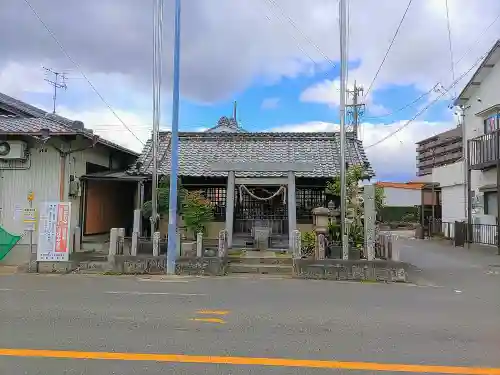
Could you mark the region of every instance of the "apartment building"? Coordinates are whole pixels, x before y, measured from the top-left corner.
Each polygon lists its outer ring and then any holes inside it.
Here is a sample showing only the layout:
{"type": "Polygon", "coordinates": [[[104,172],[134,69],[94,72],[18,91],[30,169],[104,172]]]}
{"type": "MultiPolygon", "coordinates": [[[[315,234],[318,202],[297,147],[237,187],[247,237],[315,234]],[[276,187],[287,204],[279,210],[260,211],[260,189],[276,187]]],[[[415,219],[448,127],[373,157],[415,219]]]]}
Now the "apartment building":
{"type": "Polygon", "coordinates": [[[417,151],[417,176],[423,176],[432,175],[433,168],[439,167],[452,164],[462,159],[463,154],[462,131],[462,127],[457,127],[425,139],[417,143],[416,153],[417,151]]]}
{"type": "Polygon", "coordinates": [[[465,135],[467,140],[467,165],[468,177],[467,182],[469,194],[468,205],[470,209],[469,220],[480,221],[487,223],[495,223],[498,213],[499,203],[497,197],[500,181],[497,168],[500,163],[500,50],[500,39],[495,44],[456,100],[455,105],[460,106],[464,112],[465,135]]]}

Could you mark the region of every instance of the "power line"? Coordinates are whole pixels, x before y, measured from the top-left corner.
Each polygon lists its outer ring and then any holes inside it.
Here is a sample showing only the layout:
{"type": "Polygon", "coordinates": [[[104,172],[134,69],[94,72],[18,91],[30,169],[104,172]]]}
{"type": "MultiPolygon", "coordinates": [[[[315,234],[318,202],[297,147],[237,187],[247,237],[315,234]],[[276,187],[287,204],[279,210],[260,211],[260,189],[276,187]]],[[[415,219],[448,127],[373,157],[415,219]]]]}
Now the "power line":
{"type": "Polygon", "coordinates": [[[398,133],[408,126],[417,118],[426,111],[433,105],[438,101],[452,89],[471,71],[486,57],[489,51],[484,54],[464,73],[457,79],[443,92],[435,99],[431,102],[425,107],[414,115],[412,119],[409,120],[403,125],[378,141],[366,147],[365,146],[365,150],[377,146],[398,133]]]}
{"type": "Polygon", "coordinates": [[[112,113],[119,121],[139,142],[144,145],[144,142],[135,135],[135,134],[125,123],[118,115],[108,102],[104,98],[83,71],[81,67],[69,54],[66,50],[63,45],[58,39],[54,33],[43,20],[40,16],[36,10],[32,5],[29,0],[23,0],[26,4],[31,10],[34,15],[47,31],[63,53],[75,66],[79,72],[89,85],[94,92],[107,107],[112,113]]]}
{"type": "MultiPolygon", "coordinates": [[[[452,78],[452,82],[454,82],[455,78],[455,73],[454,56],[452,40],[451,23],[450,19],[449,10],[448,0],[445,0],[446,16],[447,22],[448,40],[448,44],[450,57],[450,61],[452,78]]],[[[454,96],[456,96],[456,89],[454,92],[454,96]]]]}
{"type": "Polygon", "coordinates": [[[388,48],[382,61],[372,81],[367,90],[363,99],[364,100],[368,95],[372,88],[374,83],[378,76],[387,58],[399,32],[402,25],[405,19],[413,0],[409,0],[408,4],[402,17],[400,21],[393,37],[388,48]]]}
{"type": "MultiPolygon", "coordinates": [[[[453,70],[457,67],[460,62],[471,52],[484,35],[485,33],[489,31],[500,18],[500,12],[489,25],[484,29],[482,31],[474,41],[471,46],[460,58],[456,60],[452,66],[453,70]]],[[[400,108],[386,115],[378,116],[364,117],[364,119],[375,119],[387,117],[391,116],[404,110],[411,106],[423,98],[428,95],[433,91],[436,91],[437,86],[441,85],[442,86],[440,82],[437,82],[430,90],[424,93],[415,99],[411,102],[400,108]]],[[[446,90],[445,94],[450,94],[446,90]]],[[[452,72],[453,76],[456,75],[452,72]]]]}
{"type": "Polygon", "coordinates": [[[326,61],[335,66],[335,64],[314,41],[299,28],[296,23],[291,16],[287,14],[281,6],[274,0],[266,0],[269,4],[280,12],[282,17],[284,17],[297,32],[311,45],[320,53],[326,61]]]}
{"type": "MultiPolygon", "coordinates": [[[[297,46],[302,53],[310,60],[313,65],[318,65],[318,62],[314,59],[305,51],[300,42],[294,34],[291,34],[292,38],[294,39],[297,44],[297,46]]],[[[272,24],[272,20],[269,14],[265,14],[267,20],[272,24]]],[[[283,24],[283,21],[280,17],[280,20],[283,24]]],[[[268,1],[270,0],[266,0],[268,1]]]]}
{"type": "Polygon", "coordinates": [[[468,54],[477,44],[484,35],[484,34],[488,32],[491,27],[500,19],[500,12],[491,23],[482,31],[471,45],[471,48],[470,48],[455,62],[455,66],[463,60],[468,54]]]}
{"type": "Polygon", "coordinates": [[[412,106],[429,94],[434,91],[436,90],[437,84],[435,86],[428,91],[422,94],[411,102],[408,103],[400,108],[389,113],[384,115],[376,116],[369,116],[363,118],[365,119],[376,119],[388,117],[398,113],[412,106]]]}

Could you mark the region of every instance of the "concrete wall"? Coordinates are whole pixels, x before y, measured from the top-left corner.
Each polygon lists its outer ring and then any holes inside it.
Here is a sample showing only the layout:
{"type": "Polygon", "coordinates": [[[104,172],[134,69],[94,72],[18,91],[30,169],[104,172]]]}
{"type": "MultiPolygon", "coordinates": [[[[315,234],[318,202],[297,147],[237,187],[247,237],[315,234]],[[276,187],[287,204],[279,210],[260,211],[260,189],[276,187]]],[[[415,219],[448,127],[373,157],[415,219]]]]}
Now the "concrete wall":
{"type": "MultiPolygon", "coordinates": [[[[27,197],[30,190],[34,192],[33,208],[37,208],[41,202],[48,201],[59,201],[60,171],[60,157],[58,152],[52,147],[42,147],[36,144],[35,147],[30,149],[31,154],[29,168],[24,170],[12,170],[0,169],[0,225],[6,230],[12,234],[19,235],[24,235],[24,227],[21,214],[14,220],[16,213],[16,208],[26,208],[30,206],[27,197]]],[[[10,265],[18,265],[28,262],[30,256],[29,247],[29,236],[25,235],[20,241],[0,263],[10,265]]],[[[33,244],[37,243],[37,232],[33,233],[33,244]]]]}
{"type": "Polygon", "coordinates": [[[464,187],[464,161],[459,162],[433,169],[432,178],[433,182],[438,183],[441,187],[442,220],[446,222],[450,222],[466,220],[466,199],[464,187]]]}
{"type": "MultiPolygon", "coordinates": [[[[42,201],[60,201],[61,163],[61,156],[55,148],[49,145],[44,146],[34,143],[30,144],[31,162],[30,168],[25,170],[10,170],[0,169],[0,225],[10,233],[20,235],[24,234],[22,219],[14,220],[15,207],[29,207],[27,199],[28,191],[33,190],[35,199],[32,206],[37,209],[42,201]]],[[[68,198],[70,175],[80,177],[86,173],[86,161],[105,167],[110,167],[110,149],[100,146],[94,148],[74,153],[67,156],[65,162],[64,191],[64,200],[72,203],[71,222],[71,234],[79,224],[79,217],[81,197],[68,198]]],[[[25,263],[29,260],[29,236],[26,235],[10,252],[0,263],[0,264],[19,265],[25,263]]],[[[75,141],[70,144],[57,140],[53,140],[54,144],[63,150],[77,149],[86,145],[89,141],[75,141]]],[[[112,158],[113,167],[118,167],[118,158],[112,158]]],[[[37,243],[37,231],[33,235],[33,244],[37,243]]]]}
{"type": "MultiPolygon", "coordinates": [[[[471,107],[465,110],[465,134],[467,139],[471,139],[484,134],[484,126],[483,122],[484,118],[475,114],[496,105],[500,104],[500,64],[496,64],[493,68],[489,68],[489,74],[483,79],[481,83],[470,96],[470,100],[466,105],[471,107]],[[476,99],[481,98],[481,103],[476,99]]],[[[496,184],[496,169],[484,172],[478,171],[472,171],[471,182],[471,187],[473,191],[477,191],[482,185],[496,184]]],[[[464,142],[464,147],[466,146],[466,142],[464,142]]]]}
{"type": "MultiPolygon", "coordinates": [[[[208,223],[207,228],[207,232],[205,235],[206,238],[211,239],[218,239],[219,232],[225,228],[225,222],[214,222],[216,221],[208,223]]],[[[159,229],[162,237],[166,236],[168,232],[168,218],[161,218],[159,225],[159,229]]],[[[184,227],[184,222],[180,216],[177,223],[178,227],[184,227]]]]}
{"type": "Polygon", "coordinates": [[[385,201],[385,205],[391,207],[405,207],[419,205],[421,204],[421,190],[406,189],[389,187],[384,188],[385,201]]]}
{"type": "Polygon", "coordinates": [[[312,224],[297,224],[297,230],[298,230],[302,233],[313,231],[314,227],[314,225],[312,224]]]}

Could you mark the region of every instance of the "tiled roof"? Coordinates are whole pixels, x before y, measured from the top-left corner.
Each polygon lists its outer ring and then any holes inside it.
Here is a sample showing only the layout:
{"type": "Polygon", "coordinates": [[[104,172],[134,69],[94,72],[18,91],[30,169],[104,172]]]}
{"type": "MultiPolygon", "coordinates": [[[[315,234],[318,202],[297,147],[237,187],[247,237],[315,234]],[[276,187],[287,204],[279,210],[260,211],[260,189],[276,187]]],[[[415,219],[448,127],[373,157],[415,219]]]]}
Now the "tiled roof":
{"type": "Polygon", "coordinates": [[[247,132],[247,131],[240,127],[237,121],[233,118],[229,118],[225,116],[222,116],[218,121],[217,125],[205,131],[208,132],[235,132],[240,133],[247,132]]]}
{"type": "MultiPolygon", "coordinates": [[[[84,128],[83,123],[65,118],[56,114],[52,114],[7,95],[0,93],[0,104],[12,109],[23,114],[16,117],[0,116],[0,134],[29,134],[38,133],[43,129],[48,129],[54,135],[68,135],[79,134],[91,139],[94,135],[92,130],[84,128]]],[[[128,154],[137,156],[137,153],[115,143],[99,137],[98,143],[110,147],[128,154]]]]}
{"type": "Polygon", "coordinates": [[[0,117],[0,133],[14,134],[25,133],[39,133],[43,129],[48,129],[51,133],[60,134],[77,134],[77,131],[67,126],[46,118],[32,118],[0,117]]]}
{"type": "MultiPolygon", "coordinates": [[[[323,177],[330,178],[338,175],[340,171],[340,138],[338,133],[248,133],[180,133],[179,138],[180,153],[179,158],[179,174],[185,176],[226,176],[228,172],[212,170],[213,163],[273,162],[315,164],[313,171],[296,172],[297,177],[323,177]]],[[[368,162],[361,141],[348,136],[346,144],[346,160],[349,165],[364,165],[368,162]]],[[[160,133],[160,145],[158,154],[159,166],[159,174],[168,175],[170,170],[170,132],[160,133]]],[[[134,168],[128,172],[147,175],[151,175],[152,153],[151,140],[149,140],[138,160],[139,169],[134,168]]],[[[284,172],[237,172],[236,175],[242,177],[271,177],[282,176],[284,172]]],[[[368,174],[373,175],[372,167],[369,167],[368,174]]]]}
{"type": "Polygon", "coordinates": [[[409,182],[405,183],[395,182],[382,182],[380,181],[375,184],[378,186],[384,188],[392,188],[403,189],[416,190],[420,190],[426,185],[425,183],[417,182],[409,182]]]}
{"type": "Polygon", "coordinates": [[[28,104],[20,100],[14,98],[0,92],[0,104],[4,104],[16,110],[24,113],[29,116],[38,117],[44,116],[46,112],[38,108],[28,104]]]}

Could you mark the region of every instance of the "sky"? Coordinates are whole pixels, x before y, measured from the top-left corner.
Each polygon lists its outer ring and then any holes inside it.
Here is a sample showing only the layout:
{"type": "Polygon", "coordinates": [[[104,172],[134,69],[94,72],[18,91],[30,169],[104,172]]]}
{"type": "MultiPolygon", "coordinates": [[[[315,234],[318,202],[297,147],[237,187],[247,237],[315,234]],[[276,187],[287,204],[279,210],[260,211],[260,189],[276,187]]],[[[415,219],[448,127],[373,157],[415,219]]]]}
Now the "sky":
{"type": "MultiPolygon", "coordinates": [[[[180,131],[200,131],[214,126],[221,116],[231,116],[233,101],[238,101],[238,121],[247,131],[329,131],[338,129],[340,96],[339,87],[340,64],[338,0],[191,0],[182,2],[180,131]]],[[[349,10],[348,55],[349,59],[348,87],[352,89],[354,82],[365,89],[362,98],[366,110],[361,118],[360,137],[379,180],[392,181],[415,180],[415,142],[456,126],[458,122],[450,105],[475,70],[474,66],[500,36],[500,0],[448,0],[448,14],[445,0],[413,0],[385,63],[381,63],[408,4],[408,0],[348,0],[349,10]],[[451,54],[448,29],[451,33],[451,54]]],[[[57,114],[82,121],[99,135],[138,151],[150,136],[152,118],[153,0],[1,0],[0,5],[0,35],[9,36],[0,38],[0,91],[47,110],[52,109],[52,87],[44,80],[51,77],[42,67],[67,73],[67,89],[58,91],[57,114]]],[[[162,76],[162,129],[170,129],[173,70],[173,0],[165,0],[162,76]]]]}

